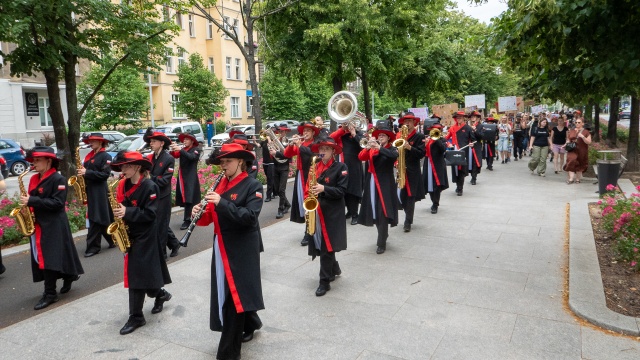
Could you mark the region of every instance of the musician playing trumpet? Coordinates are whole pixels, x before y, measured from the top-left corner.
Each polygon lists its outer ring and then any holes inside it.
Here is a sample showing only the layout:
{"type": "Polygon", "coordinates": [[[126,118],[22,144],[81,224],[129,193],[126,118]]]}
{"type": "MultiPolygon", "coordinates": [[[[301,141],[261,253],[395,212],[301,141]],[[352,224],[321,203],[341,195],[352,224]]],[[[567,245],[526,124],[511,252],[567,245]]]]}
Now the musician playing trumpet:
{"type": "Polygon", "coordinates": [[[436,215],[440,202],[440,196],[441,192],[449,187],[446,165],[444,155],[446,148],[446,144],[441,135],[444,127],[439,123],[435,123],[430,127],[425,129],[428,136],[425,140],[425,160],[423,164],[423,169],[424,189],[428,192],[432,202],[431,213],[436,215]]]}
{"type": "MultiPolygon", "coordinates": [[[[250,177],[247,172],[247,166],[255,157],[252,152],[243,149],[241,144],[223,144],[219,155],[213,159],[213,165],[220,165],[224,172],[224,176],[215,190],[206,194],[207,205],[196,225],[205,226],[214,223],[213,252],[211,276],[210,330],[221,332],[216,359],[239,359],[241,355],[241,344],[251,340],[255,330],[262,328],[262,322],[257,314],[258,310],[264,309],[260,270],[260,254],[263,250],[258,219],[263,203],[263,186],[258,180],[250,177]]],[[[200,212],[201,204],[196,204],[193,209],[192,216],[200,212]]]]}
{"type": "Polygon", "coordinates": [[[178,141],[184,145],[182,146],[172,142],[170,154],[176,159],[179,159],[179,167],[176,188],[176,205],[184,207],[183,222],[179,230],[184,230],[189,227],[191,220],[191,214],[193,206],[200,201],[201,197],[200,185],[197,173],[197,166],[202,153],[202,150],[196,137],[190,133],[182,133],[178,135],[178,141]]]}
{"type": "MultiPolygon", "coordinates": [[[[399,194],[401,206],[405,213],[404,232],[410,232],[415,210],[415,203],[425,198],[420,162],[425,154],[424,134],[416,131],[416,126],[420,120],[417,116],[416,118],[410,111],[398,120],[400,126],[406,125],[408,129],[408,135],[404,142],[405,160],[406,165],[405,170],[406,174],[404,187],[400,189],[399,194]]],[[[397,132],[397,139],[401,138],[401,132],[397,132]]]]}
{"type": "Polygon", "coordinates": [[[260,139],[260,140],[256,142],[256,146],[262,150],[262,165],[265,175],[267,183],[267,192],[264,201],[269,203],[274,197],[275,192],[274,175],[275,171],[274,164],[274,157],[270,153],[270,149],[275,147],[271,144],[270,136],[264,136],[264,140],[260,139]]]}
{"type": "MultiPolygon", "coordinates": [[[[274,163],[274,190],[279,198],[279,204],[276,219],[280,219],[284,217],[284,214],[288,212],[291,207],[291,204],[288,199],[286,193],[286,187],[288,178],[290,159],[285,157],[281,152],[278,152],[275,147],[270,148],[269,153],[276,161],[274,163]]],[[[287,136],[287,132],[291,131],[287,126],[282,125],[277,129],[278,133],[277,136],[281,144],[284,144],[288,142],[287,136]]]]}

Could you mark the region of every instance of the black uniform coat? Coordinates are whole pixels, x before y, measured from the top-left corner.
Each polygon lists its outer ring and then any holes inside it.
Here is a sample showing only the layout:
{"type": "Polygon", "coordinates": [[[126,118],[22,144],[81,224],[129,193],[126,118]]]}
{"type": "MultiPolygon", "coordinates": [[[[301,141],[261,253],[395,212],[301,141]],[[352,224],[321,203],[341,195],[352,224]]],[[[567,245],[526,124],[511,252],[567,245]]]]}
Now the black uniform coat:
{"type": "Polygon", "coordinates": [[[157,289],[172,282],[157,237],[157,217],[158,203],[157,198],[158,188],[156,184],[148,179],[141,178],[138,184],[133,185],[129,179],[121,180],[117,189],[117,201],[127,208],[123,220],[128,228],[127,232],[131,243],[131,248],[125,256],[124,277],[125,287],[133,289],[157,289]]]}
{"type": "Polygon", "coordinates": [[[259,164],[257,159],[252,160],[254,161],[247,161],[246,166],[247,164],[247,172],[249,176],[250,177],[256,179],[257,179],[258,170],[259,168],[259,164]]]}
{"type": "Polygon", "coordinates": [[[217,206],[209,204],[197,224],[201,226],[206,226],[214,222],[214,247],[211,271],[210,328],[214,331],[222,331],[220,312],[223,305],[225,294],[230,293],[237,313],[264,309],[260,271],[260,254],[263,250],[258,219],[263,203],[263,185],[257,180],[250,177],[245,171],[229,182],[225,176],[215,191],[220,194],[221,199],[217,206]]]}
{"type": "Polygon", "coordinates": [[[83,165],[86,170],[84,177],[88,202],[87,205],[87,218],[91,221],[101,225],[107,226],[113,222],[113,218],[108,199],[108,192],[107,181],[111,172],[110,166],[112,158],[102,147],[97,154],[93,150],[85,157],[83,165]]]}
{"type": "MultiPolygon", "coordinates": [[[[464,147],[469,144],[472,140],[472,135],[473,129],[468,125],[466,124],[461,127],[457,125],[450,127],[449,131],[445,139],[451,138],[454,146],[456,150],[460,148],[464,147]]],[[[452,181],[457,183],[457,178],[460,176],[464,177],[468,175],[469,170],[469,166],[452,166],[452,181]]],[[[471,151],[468,147],[463,150],[465,153],[467,164],[469,163],[471,151]]]]}
{"type": "Polygon", "coordinates": [[[476,141],[473,147],[473,152],[472,150],[473,158],[469,170],[476,170],[479,174],[482,168],[483,150],[483,139],[482,134],[483,130],[483,125],[479,123],[474,131],[472,127],[472,141],[476,141]]]}
{"type": "Polygon", "coordinates": [[[174,158],[179,158],[179,163],[178,180],[176,188],[176,205],[180,206],[184,206],[187,204],[195,204],[201,201],[201,194],[200,185],[197,174],[197,167],[202,149],[198,147],[192,147],[188,148],[184,148],[179,151],[170,152],[174,158]]]}
{"type": "MultiPolygon", "coordinates": [[[[405,150],[406,176],[405,187],[400,192],[401,199],[405,199],[405,197],[414,197],[415,201],[419,201],[425,198],[425,192],[423,184],[420,161],[425,155],[424,134],[420,133],[415,130],[406,138],[408,142],[411,146],[411,150],[405,150]]],[[[400,132],[396,135],[400,138],[400,132]]]]}
{"type": "Polygon", "coordinates": [[[435,140],[428,138],[426,145],[426,150],[423,173],[424,187],[425,191],[429,193],[433,192],[439,189],[441,191],[447,189],[449,186],[447,175],[447,169],[444,156],[446,149],[445,141],[442,139],[435,140]]]}
{"type": "Polygon", "coordinates": [[[78,275],[84,273],[74,243],[65,209],[67,194],[66,179],[53,168],[41,176],[37,173],[31,177],[28,189],[29,197],[28,205],[35,216],[35,231],[32,236],[31,247],[32,254],[31,259],[33,281],[37,282],[45,280],[43,270],[57,271],[69,275],[78,275]]]}
{"type": "MultiPolygon", "coordinates": [[[[364,193],[362,199],[362,203],[358,218],[358,223],[367,226],[372,226],[377,222],[373,218],[373,211],[372,206],[376,206],[379,202],[384,213],[386,209],[386,216],[391,226],[396,226],[398,222],[398,207],[397,186],[395,181],[394,168],[394,164],[398,156],[397,148],[390,146],[386,148],[381,147],[378,151],[371,149],[362,149],[359,155],[359,159],[363,161],[367,161],[367,171],[365,177],[364,193]],[[371,195],[371,182],[373,178],[375,185],[375,194],[371,195]]],[[[384,215],[376,212],[376,220],[384,215]]]]}
{"type": "Polygon", "coordinates": [[[360,141],[363,137],[363,133],[360,131],[356,131],[356,135],[352,137],[351,133],[340,128],[331,134],[330,137],[333,138],[336,143],[342,147],[343,151],[339,156],[339,161],[344,163],[347,167],[349,175],[349,179],[346,193],[353,195],[359,198],[362,197],[364,176],[362,162],[358,159],[358,155],[362,149],[360,145],[360,141]]]}
{"type": "Polygon", "coordinates": [[[302,143],[300,147],[293,145],[287,146],[283,154],[277,153],[278,156],[283,155],[283,157],[291,158],[297,155],[297,163],[296,179],[294,184],[292,205],[290,221],[298,223],[305,223],[305,212],[302,205],[307,192],[306,186],[308,178],[308,174],[312,158],[314,155],[310,148],[312,141],[302,143]]]}
{"type": "Polygon", "coordinates": [[[175,159],[166,151],[162,150],[156,160],[154,153],[148,155],[148,159],[153,163],[152,167],[150,171],[150,178],[158,187],[156,203],[157,208],[156,213],[157,218],[156,225],[158,233],[157,237],[160,244],[167,244],[169,224],[170,220],[172,203],[171,198],[171,181],[174,173],[175,159]]]}
{"type": "Polygon", "coordinates": [[[345,205],[344,196],[347,190],[350,175],[345,164],[330,159],[327,166],[320,161],[316,166],[316,171],[317,183],[324,186],[324,191],[318,195],[319,206],[316,212],[316,231],[314,237],[314,241],[309,241],[308,254],[313,257],[318,256],[323,252],[337,252],[347,249],[347,237],[345,217],[345,205]],[[325,246],[321,246],[320,242],[324,242],[325,246]]]}

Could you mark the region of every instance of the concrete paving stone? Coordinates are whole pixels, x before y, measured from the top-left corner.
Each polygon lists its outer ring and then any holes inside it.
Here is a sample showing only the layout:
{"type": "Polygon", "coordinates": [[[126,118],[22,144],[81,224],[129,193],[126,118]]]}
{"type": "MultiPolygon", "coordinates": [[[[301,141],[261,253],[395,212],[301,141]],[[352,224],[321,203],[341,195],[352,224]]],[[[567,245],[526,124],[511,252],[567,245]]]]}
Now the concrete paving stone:
{"type": "Polygon", "coordinates": [[[446,333],[430,360],[465,360],[469,359],[480,360],[511,360],[515,359],[522,360],[540,360],[537,357],[525,354],[518,354],[513,346],[503,342],[487,341],[487,339],[463,334],[451,333],[446,333]]]}
{"type": "Polygon", "coordinates": [[[637,318],[626,316],[615,312],[607,308],[604,300],[600,303],[581,301],[570,298],[569,303],[570,308],[580,317],[584,318],[595,324],[617,332],[635,336],[639,336],[640,334],[637,318]]]}
{"type": "Polygon", "coordinates": [[[47,349],[44,348],[35,350],[31,349],[26,349],[19,345],[15,343],[8,341],[4,339],[0,339],[0,349],[2,349],[2,358],[5,359],[35,360],[52,360],[60,358],[53,357],[49,354],[47,354],[47,349]]]}
{"type": "Polygon", "coordinates": [[[481,229],[484,231],[488,230],[492,230],[499,231],[503,233],[524,234],[538,235],[540,230],[540,226],[515,225],[509,224],[483,224],[479,223],[473,228],[477,229],[481,229]]]}
{"type": "Polygon", "coordinates": [[[571,228],[570,233],[570,238],[571,240],[569,246],[570,249],[585,250],[595,250],[595,244],[593,238],[594,235],[592,229],[584,230],[571,228]]]}
{"type": "Polygon", "coordinates": [[[482,229],[470,229],[455,238],[463,239],[467,239],[477,241],[495,243],[497,242],[500,236],[501,232],[496,230],[485,229],[481,228],[482,229]]]}
{"type": "Polygon", "coordinates": [[[517,315],[512,313],[489,309],[481,308],[460,304],[452,304],[447,330],[447,334],[454,334],[471,336],[497,342],[508,343],[513,330],[517,315]]]}
{"type": "Polygon", "coordinates": [[[411,299],[418,299],[418,301],[427,303],[432,300],[438,300],[448,302],[454,302],[461,303],[466,296],[468,289],[465,282],[452,281],[428,277],[421,277],[418,283],[414,284],[410,287],[409,294],[412,296],[406,301],[411,303],[411,299]]]}
{"type": "Polygon", "coordinates": [[[527,245],[531,246],[542,243],[543,239],[537,234],[520,234],[506,233],[500,232],[498,242],[503,243],[512,244],[516,246],[523,246],[527,245]]]}
{"type": "Polygon", "coordinates": [[[306,260],[297,257],[293,257],[277,255],[269,253],[263,253],[260,260],[261,270],[265,270],[267,269],[271,272],[286,274],[292,271],[306,263],[311,259],[310,257],[306,260]]]}
{"type": "Polygon", "coordinates": [[[571,249],[569,252],[569,262],[571,270],[574,271],[584,273],[590,273],[596,275],[601,276],[601,273],[597,256],[597,252],[595,250],[589,250],[571,249]]]}
{"type": "Polygon", "coordinates": [[[486,259],[493,261],[512,260],[518,259],[527,260],[532,260],[535,247],[533,246],[515,246],[512,244],[507,244],[501,243],[500,245],[496,244],[495,248],[491,250],[490,256],[486,259]]]}
{"type": "Polygon", "coordinates": [[[564,243],[566,238],[564,225],[560,226],[551,226],[541,225],[539,229],[540,230],[538,234],[541,239],[545,239],[551,241],[557,242],[564,243]]]}
{"type": "Polygon", "coordinates": [[[563,293],[564,287],[564,276],[543,275],[533,274],[529,274],[525,288],[525,292],[531,291],[536,292],[540,294],[553,295],[559,295],[563,293]]]}
{"type": "Polygon", "coordinates": [[[403,257],[395,252],[390,250],[381,255],[375,254],[375,247],[373,252],[350,251],[337,253],[339,263],[342,269],[348,271],[349,267],[353,265],[364,268],[368,271],[376,271],[393,272],[423,276],[428,276],[431,272],[433,262],[421,259],[409,258],[403,257]]]}
{"type": "Polygon", "coordinates": [[[453,304],[441,301],[430,300],[427,302],[422,302],[416,298],[408,298],[407,302],[402,306],[394,316],[393,320],[421,326],[443,335],[447,328],[451,314],[453,304]]]}
{"type": "Polygon", "coordinates": [[[474,265],[478,266],[482,265],[489,255],[490,251],[485,249],[478,249],[470,251],[455,250],[436,247],[415,245],[407,251],[402,253],[402,257],[439,261],[445,260],[449,263],[456,264],[474,265]]]}
{"type": "Polygon", "coordinates": [[[607,360],[611,359],[622,360],[637,360],[640,356],[640,343],[636,340],[621,336],[603,336],[601,331],[592,329],[588,327],[582,327],[582,358],[592,360],[607,360]]]}
{"type": "Polygon", "coordinates": [[[568,263],[568,254],[565,250],[563,244],[538,244],[534,246],[534,252],[531,258],[546,261],[550,261],[556,263],[568,263]]]}
{"type": "Polygon", "coordinates": [[[522,272],[530,274],[549,274],[553,275],[559,273],[560,269],[563,265],[563,260],[554,261],[550,259],[540,260],[542,259],[521,259],[509,258],[495,259],[490,256],[489,257],[482,267],[505,270],[507,271],[522,272]]]}
{"type": "Polygon", "coordinates": [[[434,268],[430,276],[434,278],[462,282],[471,285],[485,286],[492,289],[515,289],[520,290],[524,289],[527,279],[528,274],[520,272],[508,271],[483,267],[459,265],[443,263],[434,268]]]}
{"type": "Polygon", "coordinates": [[[289,360],[312,359],[324,359],[353,360],[360,357],[363,352],[363,347],[349,344],[342,344],[305,337],[277,337],[279,334],[270,333],[264,336],[258,331],[251,342],[242,344],[242,360],[289,360]]]}
{"type": "Polygon", "coordinates": [[[554,353],[575,358],[579,358],[581,353],[581,334],[579,325],[562,322],[554,321],[537,317],[518,315],[511,339],[511,344],[524,349],[531,349],[545,352],[554,353]]]}
{"type": "Polygon", "coordinates": [[[403,358],[396,357],[378,353],[367,350],[364,350],[356,360],[403,360],[403,358]]]}
{"type": "Polygon", "coordinates": [[[569,291],[572,298],[574,300],[589,302],[597,304],[604,304],[606,301],[601,275],[596,273],[588,272],[589,273],[574,270],[569,273],[569,291]]]}
{"type": "MultiPolygon", "coordinates": [[[[177,344],[168,343],[157,350],[146,356],[142,359],[165,360],[181,359],[200,360],[210,360],[213,354],[209,353],[205,353],[182,346],[176,345],[177,344]]],[[[245,359],[250,359],[252,358],[244,356],[245,359]]]]}

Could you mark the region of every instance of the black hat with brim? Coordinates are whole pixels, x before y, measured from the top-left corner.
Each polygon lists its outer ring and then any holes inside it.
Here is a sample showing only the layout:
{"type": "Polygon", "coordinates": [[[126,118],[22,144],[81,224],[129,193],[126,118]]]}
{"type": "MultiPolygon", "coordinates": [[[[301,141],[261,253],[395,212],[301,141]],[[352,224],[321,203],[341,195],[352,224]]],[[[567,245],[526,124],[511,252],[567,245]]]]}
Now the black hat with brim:
{"type": "Polygon", "coordinates": [[[118,152],[111,162],[111,169],[118,172],[121,172],[121,166],[127,164],[134,165],[138,165],[142,167],[142,169],[147,170],[151,169],[152,165],[151,161],[145,157],[140,153],[136,151],[127,151],[123,150],[123,151],[118,152]]]}
{"type": "Polygon", "coordinates": [[[220,165],[220,160],[223,158],[234,158],[243,160],[247,162],[255,160],[255,155],[251,152],[243,148],[241,144],[235,143],[228,144],[223,144],[220,150],[220,155],[219,155],[211,161],[211,164],[216,165],[220,165]]]}

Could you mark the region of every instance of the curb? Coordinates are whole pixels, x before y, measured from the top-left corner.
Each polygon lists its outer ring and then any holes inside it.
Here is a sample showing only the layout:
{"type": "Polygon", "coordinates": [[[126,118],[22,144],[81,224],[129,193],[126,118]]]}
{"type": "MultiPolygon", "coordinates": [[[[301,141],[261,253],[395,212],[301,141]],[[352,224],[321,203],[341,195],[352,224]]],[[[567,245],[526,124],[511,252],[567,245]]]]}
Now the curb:
{"type": "MultiPolygon", "coordinates": [[[[600,327],[627,335],[640,336],[640,318],[619,314],[607,308],[600,269],[588,207],[591,200],[583,199],[570,202],[569,264],[569,307],[576,315],[600,327]]],[[[630,194],[634,189],[633,185],[629,179],[620,179],[618,183],[622,191],[630,194]]]]}
{"type": "MultiPolygon", "coordinates": [[[[24,244],[5,249],[3,249],[2,254],[2,258],[23,252],[30,251],[30,244],[24,244]]],[[[74,241],[78,238],[82,236],[86,236],[89,231],[85,229],[79,231],[72,234],[74,241]]],[[[184,210],[182,207],[173,207],[171,211],[173,214],[184,210]]],[[[286,182],[293,182],[296,178],[289,178],[286,182]]],[[[267,185],[263,185],[263,188],[266,190],[267,185]]]]}

